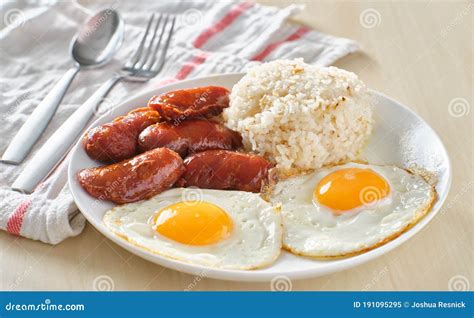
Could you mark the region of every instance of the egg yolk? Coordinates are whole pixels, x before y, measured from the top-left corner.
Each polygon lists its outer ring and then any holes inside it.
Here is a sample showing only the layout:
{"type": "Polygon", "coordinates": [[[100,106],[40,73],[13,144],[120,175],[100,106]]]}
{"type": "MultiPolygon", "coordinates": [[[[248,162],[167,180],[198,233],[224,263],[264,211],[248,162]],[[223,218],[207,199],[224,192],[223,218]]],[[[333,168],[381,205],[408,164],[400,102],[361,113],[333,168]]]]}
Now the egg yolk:
{"type": "Polygon", "coordinates": [[[382,177],[371,169],[347,168],[330,173],[321,180],[315,189],[313,195],[318,202],[334,210],[345,211],[364,205],[369,205],[389,195],[390,189],[388,182],[382,177]]]}
{"type": "Polygon", "coordinates": [[[212,244],[229,237],[233,227],[232,221],[225,211],[216,205],[210,203],[198,201],[187,201],[173,204],[158,211],[154,219],[154,229],[160,234],[170,239],[183,244],[194,245],[205,245],[212,244]]]}

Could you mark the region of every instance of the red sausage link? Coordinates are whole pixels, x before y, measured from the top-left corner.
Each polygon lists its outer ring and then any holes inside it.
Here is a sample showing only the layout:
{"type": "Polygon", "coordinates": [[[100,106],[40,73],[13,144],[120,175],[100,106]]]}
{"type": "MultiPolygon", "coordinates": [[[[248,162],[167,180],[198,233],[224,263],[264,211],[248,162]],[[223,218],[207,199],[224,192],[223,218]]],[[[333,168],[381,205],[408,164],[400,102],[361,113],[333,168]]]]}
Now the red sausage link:
{"type": "Polygon", "coordinates": [[[157,110],[162,117],[169,121],[177,121],[179,122],[187,118],[192,118],[204,116],[214,116],[220,114],[223,110],[225,108],[229,106],[229,90],[223,87],[213,86],[207,86],[205,87],[199,87],[190,89],[176,90],[158,96],[154,96],[149,100],[148,105],[151,109],[157,110]]]}
{"type": "Polygon", "coordinates": [[[272,164],[262,157],[257,155],[240,153],[224,150],[210,150],[195,154],[185,159],[184,163],[187,170],[178,184],[188,187],[193,186],[201,188],[231,190],[237,190],[253,192],[260,192],[262,188],[269,180],[269,171],[272,167],[272,164]]]}
{"type": "Polygon", "coordinates": [[[137,154],[137,138],[139,133],[147,127],[159,121],[160,117],[158,113],[148,108],[140,108],[130,112],[126,115],[117,118],[112,122],[93,128],[84,135],[83,141],[83,145],[90,158],[103,162],[108,163],[120,162],[119,161],[130,158],[137,154]]]}
{"type": "Polygon", "coordinates": [[[85,169],[82,170],[77,173],[77,178],[81,186],[92,196],[101,200],[108,200],[118,203],[127,203],[149,198],[171,187],[181,176],[185,170],[182,158],[176,153],[166,148],[157,148],[134,157],[128,160],[107,166],[85,169]]]}
{"type": "Polygon", "coordinates": [[[168,122],[164,122],[152,125],[148,127],[138,136],[139,150],[144,151],[159,147],[166,147],[178,153],[183,157],[193,153],[214,149],[224,149],[229,150],[238,148],[242,146],[242,139],[239,133],[232,130],[217,122],[204,119],[192,119],[184,121],[177,125],[168,122]]]}

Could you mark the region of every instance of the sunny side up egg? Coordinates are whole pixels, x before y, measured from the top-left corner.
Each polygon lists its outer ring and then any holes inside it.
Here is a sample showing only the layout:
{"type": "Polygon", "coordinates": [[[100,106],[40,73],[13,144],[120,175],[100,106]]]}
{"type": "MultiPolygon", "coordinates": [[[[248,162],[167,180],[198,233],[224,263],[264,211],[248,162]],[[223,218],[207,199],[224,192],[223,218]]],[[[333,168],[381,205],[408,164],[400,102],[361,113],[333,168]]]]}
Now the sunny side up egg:
{"type": "Polygon", "coordinates": [[[421,177],[394,166],[382,166],[348,163],[348,164],[321,169],[313,173],[288,178],[278,183],[271,194],[270,203],[280,204],[284,228],[283,245],[286,249],[296,254],[315,257],[328,257],[347,256],[369,250],[387,242],[396,237],[424,216],[429,210],[436,197],[435,189],[421,177]]]}
{"type": "Polygon", "coordinates": [[[280,213],[257,194],[247,192],[176,188],[166,191],[147,200],[118,206],[106,212],[103,221],[113,233],[146,250],[166,257],[198,265],[228,269],[250,269],[261,268],[274,262],[280,254],[283,233],[280,213]],[[194,200],[186,200],[192,196],[194,200]]]}

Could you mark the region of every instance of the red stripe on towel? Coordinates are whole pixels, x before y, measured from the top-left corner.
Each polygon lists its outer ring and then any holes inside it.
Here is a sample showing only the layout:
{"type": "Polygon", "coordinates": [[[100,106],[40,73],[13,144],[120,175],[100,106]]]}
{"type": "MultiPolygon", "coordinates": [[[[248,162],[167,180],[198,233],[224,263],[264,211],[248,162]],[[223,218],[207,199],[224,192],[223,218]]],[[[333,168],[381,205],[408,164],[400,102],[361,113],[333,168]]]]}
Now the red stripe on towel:
{"type": "Polygon", "coordinates": [[[32,196],[38,191],[39,191],[45,187],[47,181],[62,164],[64,164],[64,159],[63,159],[50,174],[46,179],[36,186],[32,193],[17,206],[12,214],[9,216],[6,229],[10,234],[19,235],[22,227],[24,218],[32,202],[32,196]]]}
{"type": "MultiPolygon", "coordinates": [[[[217,21],[214,25],[207,29],[202,32],[195,40],[193,44],[196,48],[200,48],[212,37],[216,35],[230,25],[246,10],[252,7],[254,3],[244,2],[240,4],[233,7],[221,20],[217,21]]],[[[175,80],[182,80],[186,78],[198,65],[203,64],[210,55],[210,53],[206,52],[201,52],[197,55],[194,55],[189,61],[185,63],[175,76],[175,80]]]]}
{"type": "Polygon", "coordinates": [[[178,72],[174,77],[178,80],[182,80],[186,78],[195,68],[197,66],[205,62],[207,58],[210,54],[205,52],[201,52],[199,55],[195,55],[189,62],[185,62],[181,69],[178,72]]]}
{"type": "Polygon", "coordinates": [[[270,44],[262,51],[250,59],[256,61],[261,61],[264,59],[272,52],[280,46],[286,42],[289,42],[294,41],[299,39],[305,34],[309,31],[309,29],[305,27],[301,27],[297,29],[297,31],[292,34],[285,39],[280,41],[274,42],[270,44]]]}
{"type": "MultiPolygon", "coordinates": [[[[233,7],[223,18],[207,29],[201,32],[199,36],[195,40],[193,44],[196,48],[200,48],[212,37],[216,35],[230,25],[246,10],[252,7],[254,3],[247,2],[243,2],[233,7]]],[[[201,52],[192,57],[189,61],[184,63],[184,64],[174,77],[166,79],[158,84],[158,86],[162,86],[176,81],[185,79],[196,67],[204,63],[211,53],[205,52],[201,52]]]]}
{"type": "Polygon", "coordinates": [[[247,2],[243,2],[238,5],[234,6],[223,18],[207,29],[202,32],[195,40],[193,44],[196,48],[200,48],[211,38],[215,35],[223,30],[231,24],[235,20],[245,11],[253,6],[253,3],[247,2]]]}
{"type": "Polygon", "coordinates": [[[30,198],[25,200],[17,207],[9,218],[8,222],[7,223],[7,228],[6,228],[9,233],[16,235],[20,235],[20,231],[23,223],[24,217],[28,209],[32,202],[30,198]]]}

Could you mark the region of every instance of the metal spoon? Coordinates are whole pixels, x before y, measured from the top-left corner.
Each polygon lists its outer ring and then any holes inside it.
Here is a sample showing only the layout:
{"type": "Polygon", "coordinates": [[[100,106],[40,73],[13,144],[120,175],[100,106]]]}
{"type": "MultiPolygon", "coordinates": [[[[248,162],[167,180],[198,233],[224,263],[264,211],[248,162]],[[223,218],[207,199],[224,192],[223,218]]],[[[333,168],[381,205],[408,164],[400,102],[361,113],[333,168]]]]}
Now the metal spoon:
{"type": "Polygon", "coordinates": [[[21,163],[46,128],[57,109],[70,84],[77,73],[84,68],[90,68],[100,66],[110,61],[122,43],[124,31],[123,21],[120,17],[117,12],[111,9],[106,9],[91,17],[79,31],[71,41],[70,52],[75,63],[73,67],[67,71],[64,75],[38,106],[37,106],[12,140],[0,160],[7,163],[17,164],[21,163]]]}

